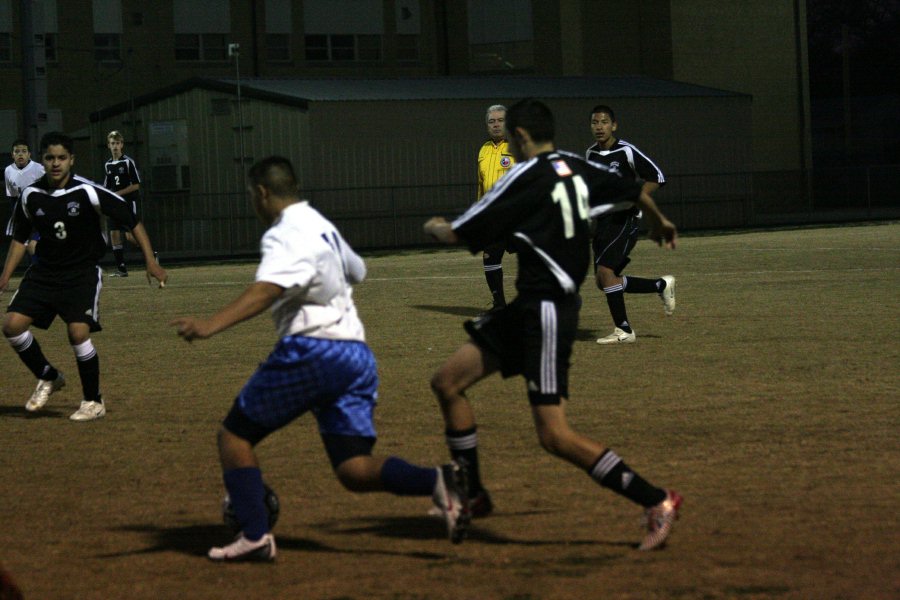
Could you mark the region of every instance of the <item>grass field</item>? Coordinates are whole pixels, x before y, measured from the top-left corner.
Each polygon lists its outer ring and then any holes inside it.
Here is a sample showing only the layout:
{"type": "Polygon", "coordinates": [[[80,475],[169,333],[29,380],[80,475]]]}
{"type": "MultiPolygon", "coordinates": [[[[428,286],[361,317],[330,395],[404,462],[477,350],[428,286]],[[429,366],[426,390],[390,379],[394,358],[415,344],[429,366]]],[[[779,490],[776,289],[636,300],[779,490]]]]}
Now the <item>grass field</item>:
{"type": "MultiPolygon", "coordinates": [[[[237,390],[275,342],[270,319],[258,317],[210,340],[186,345],[166,323],[175,316],[209,313],[239,293],[252,279],[255,265],[174,266],[167,290],[147,287],[136,269],[129,279],[106,279],[102,300],[103,331],[92,338],[99,352],[108,414],[102,421],[77,424],[67,418],[81,400],[75,364],[61,323],[35,333],[49,359],[69,376],[69,383],[36,417],[23,410],[35,382],[9,347],[0,352],[0,511],[0,560],[20,583],[27,599],[288,598],[346,600],[502,599],[887,599],[900,597],[900,302],[900,223],[685,237],[676,252],[663,252],[648,242],[638,244],[629,273],[647,275],[676,274],[678,311],[667,319],[656,297],[628,295],[629,315],[639,338],[633,346],[599,347],[593,340],[612,331],[604,299],[592,284],[585,285],[580,331],[573,355],[568,413],[575,428],[607,443],[652,482],[680,490],[686,505],[666,550],[639,554],[640,511],[566,464],[543,453],[535,440],[522,380],[487,379],[470,393],[478,416],[484,478],[495,500],[495,515],[475,522],[469,540],[455,547],[446,540],[442,522],[426,516],[427,500],[346,493],[332,476],[312,418],[307,416],[263,442],[259,449],[265,477],[279,493],[283,506],[276,532],[280,556],[276,565],[217,565],[203,558],[208,547],[228,539],[219,517],[223,489],[213,438],[237,390]]],[[[460,323],[487,307],[488,295],[479,258],[451,249],[369,257],[369,278],[354,291],[382,377],[376,450],[431,465],[447,460],[442,423],[428,384],[431,373],[465,338],[460,323]]],[[[507,288],[512,291],[514,262],[506,258],[507,288]]]]}

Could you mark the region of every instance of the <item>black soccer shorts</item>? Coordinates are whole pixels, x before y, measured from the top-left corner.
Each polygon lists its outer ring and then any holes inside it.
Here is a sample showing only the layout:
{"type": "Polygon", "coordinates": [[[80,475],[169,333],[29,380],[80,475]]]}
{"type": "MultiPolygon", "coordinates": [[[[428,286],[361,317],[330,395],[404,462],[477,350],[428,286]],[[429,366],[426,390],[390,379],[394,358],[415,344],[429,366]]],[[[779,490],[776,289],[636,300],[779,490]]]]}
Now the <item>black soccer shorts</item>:
{"type": "Polygon", "coordinates": [[[102,330],[99,320],[99,299],[102,286],[102,272],[99,266],[67,272],[63,275],[41,271],[38,266],[33,266],[26,271],[17,291],[13,296],[6,312],[16,312],[33,318],[33,325],[41,329],[48,329],[57,315],[66,323],[88,323],[91,333],[102,330]]]}
{"type": "Polygon", "coordinates": [[[629,210],[611,214],[598,219],[592,242],[595,271],[598,266],[603,266],[613,270],[619,276],[630,260],[629,255],[638,241],[640,220],[638,211],[629,210]]]}
{"type": "Polygon", "coordinates": [[[521,374],[526,379],[529,401],[532,405],[558,405],[561,398],[568,398],[568,375],[572,346],[576,336],[579,310],[576,296],[565,296],[557,299],[535,298],[524,299],[520,296],[505,308],[466,322],[464,326],[475,344],[499,358],[501,374],[505,378],[521,374]]]}
{"type": "MultiPolygon", "coordinates": [[[[108,230],[113,231],[117,230],[128,234],[131,230],[131,228],[121,223],[112,217],[107,217],[108,225],[108,230]]],[[[138,209],[137,202],[134,200],[125,199],[131,208],[133,213],[136,215],[138,214],[138,209]]]]}

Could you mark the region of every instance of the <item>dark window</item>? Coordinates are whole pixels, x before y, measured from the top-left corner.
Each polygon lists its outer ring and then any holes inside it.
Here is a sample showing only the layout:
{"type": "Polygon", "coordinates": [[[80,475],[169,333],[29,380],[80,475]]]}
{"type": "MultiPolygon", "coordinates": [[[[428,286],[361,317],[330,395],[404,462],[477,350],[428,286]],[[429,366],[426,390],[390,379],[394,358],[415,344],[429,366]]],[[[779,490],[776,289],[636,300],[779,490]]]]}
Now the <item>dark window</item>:
{"type": "Polygon", "coordinates": [[[305,35],[305,59],[309,61],[377,61],[382,59],[382,35],[352,35],[344,34],[320,35],[305,35]]]}
{"type": "Polygon", "coordinates": [[[12,62],[12,56],[11,37],[10,33],[4,33],[0,32],[0,62],[12,62]]]}
{"type": "Polygon", "coordinates": [[[201,43],[203,60],[210,61],[225,61],[228,59],[226,38],[225,34],[201,34],[201,43]]]}
{"type": "Polygon", "coordinates": [[[329,60],[328,36],[324,35],[305,35],[305,56],[306,60],[315,61],[325,61],[329,60]]]}
{"type": "Polygon", "coordinates": [[[49,63],[58,61],[57,44],[58,39],[56,33],[47,33],[44,35],[45,55],[45,60],[49,63]]]}
{"type": "Polygon", "coordinates": [[[290,41],[290,34],[266,34],[267,60],[270,62],[286,62],[291,60],[290,41]]]}
{"type": "Polygon", "coordinates": [[[121,38],[120,34],[94,34],[94,57],[97,62],[118,62],[121,60],[120,43],[121,38]]]}
{"type": "Polygon", "coordinates": [[[223,62],[228,60],[226,34],[175,34],[175,57],[177,61],[198,61],[223,62]]]}
{"type": "Polygon", "coordinates": [[[418,62],[419,58],[419,35],[397,35],[397,58],[399,62],[418,62]]]}
{"type": "Polygon", "coordinates": [[[175,34],[175,59],[178,61],[196,61],[200,59],[200,38],[199,34],[175,34]]]}
{"type": "Polygon", "coordinates": [[[352,61],[355,57],[355,41],[353,35],[330,35],[331,56],[331,60],[336,61],[352,61]]]}

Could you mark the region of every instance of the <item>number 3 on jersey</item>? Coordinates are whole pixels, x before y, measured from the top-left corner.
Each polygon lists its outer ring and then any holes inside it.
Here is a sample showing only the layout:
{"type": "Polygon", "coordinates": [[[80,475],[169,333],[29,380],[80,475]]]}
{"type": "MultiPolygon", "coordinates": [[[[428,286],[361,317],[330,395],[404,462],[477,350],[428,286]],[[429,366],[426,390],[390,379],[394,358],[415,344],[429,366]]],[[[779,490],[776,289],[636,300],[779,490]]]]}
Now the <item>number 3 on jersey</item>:
{"type": "MultiPolygon", "coordinates": [[[[566,239],[571,239],[575,234],[575,228],[569,190],[565,180],[561,180],[555,186],[551,194],[554,202],[560,205],[561,213],[564,225],[564,234],[566,239]]],[[[589,203],[588,205],[589,194],[588,187],[579,175],[574,175],[570,180],[574,189],[575,201],[578,213],[579,220],[587,220],[589,213],[589,203]]]]}
{"type": "Polygon", "coordinates": [[[54,234],[57,239],[63,240],[67,238],[67,233],[65,227],[65,223],[62,221],[58,221],[53,224],[53,228],[55,232],[54,234]]]}

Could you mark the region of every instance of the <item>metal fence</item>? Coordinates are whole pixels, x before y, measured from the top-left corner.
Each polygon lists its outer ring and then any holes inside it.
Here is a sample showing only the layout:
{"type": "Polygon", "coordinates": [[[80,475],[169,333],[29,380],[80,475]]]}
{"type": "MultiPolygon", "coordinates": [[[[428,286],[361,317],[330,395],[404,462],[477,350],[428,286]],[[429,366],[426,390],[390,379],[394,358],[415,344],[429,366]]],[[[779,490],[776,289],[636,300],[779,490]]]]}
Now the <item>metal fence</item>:
{"type": "MultiPolygon", "coordinates": [[[[821,169],[804,173],[800,171],[672,175],[657,195],[658,203],[682,231],[737,228],[752,226],[900,217],[900,165],[821,169]]],[[[304,194],[315,206],[333,221],[356,248],[365,250],[423,246],[431,243],[421,232],[422,223],[432,215],[455,216],[467,208],[476,197],[473,183],[447,185],[372,187],[309,190],[304,194]]],[[[263,228],[244,193],[206,195],[185,193],[146,195],[141,207],[142,218],[156,248],[170,258],[201,259],[255,255],[263,228]]],[[[9,216],[8,204],[1,206],[3,223],[9,216]]]]}

